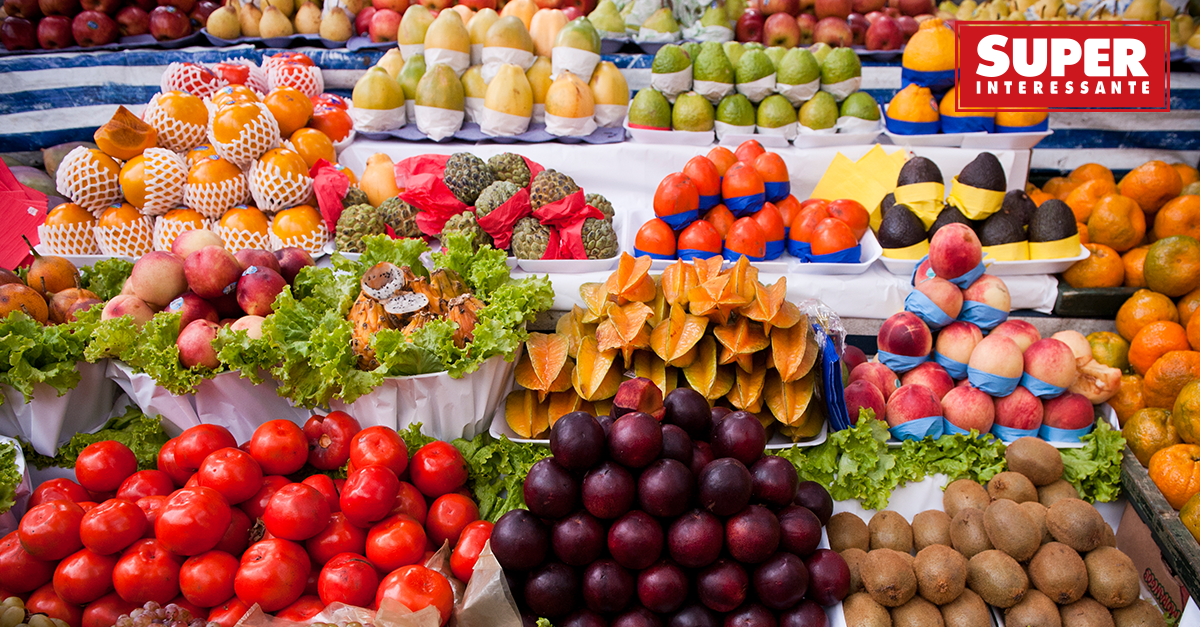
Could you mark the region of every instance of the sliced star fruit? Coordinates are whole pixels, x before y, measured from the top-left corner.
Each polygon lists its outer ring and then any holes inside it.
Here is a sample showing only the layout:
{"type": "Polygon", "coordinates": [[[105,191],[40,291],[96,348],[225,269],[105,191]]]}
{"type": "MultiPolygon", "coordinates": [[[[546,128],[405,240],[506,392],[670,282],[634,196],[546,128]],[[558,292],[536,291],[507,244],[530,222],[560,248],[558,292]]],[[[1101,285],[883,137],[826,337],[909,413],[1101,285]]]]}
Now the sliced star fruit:
{"type": "Polygon", "coordinates": [[[720,256],[716,256],[705,259],[696,258],[692,261],[697,273],[697,283],[701,284],[721,274],[724,259],[720,256]]]}
{"type": "Polygon", "coordinates": [[[720,310],[720,298],[730,278],[726,275],[718,275],[701,282],[688,292],[688,309],[692,314],[712,317],[717,323],[724,324],[728,317],[727,313],[722,317],[720,310]]]}
{"type": "Polygon", "coordinates": [[[595,337],[584,337],[581,343],[575,369],[572,374],[573,387],[580,397],[588,401],[610,398],[614,396],[622,379],[622,370],[614,363],[617,350],[599,351],[595,337]]]}
{"type": "Polygon", "coordinates": [[[677,369],[667,366],[665,362],[652,351],[640,350],[633,354],[632,372],[635,377],[649,379],[661,392],[664,396],[677,387],[677,369]]]}
{"type": "Polygon", "coordinates": [[[652,260],[649,256],[634,257],[624,252],[618,263],[618,269],[611,274],[605,283],[605,290],[608,294],[608,299],[620,305],[630,302],[647,302],[654,299],[657,288],[649,273],[652,260]]]}
{"type": "Polygon", "coordinates": [[[751,371],[754,367],[754,355],[768,347],[770,341],[760,325],[744,317],[739,317],[735,323],[713,327],[713,334],[722,346],[722,350],[717,362],[721,365],[736,363],[742,370],[751,371]]]}
{"type": "Polygon", "coordinates": [[[540,402],[536,391],[527,390],[515,390],[508,395],[505,402],[505,419],[510,429],[519,436],[523,438],[535,438],[547,431],[550,426],[548,415],[548,403],[540,402]]]}
{"type": "Polygon", "coordinates": [[[801,378],[812,369],[818,352],[815,338],[808,324],[807,316],[801,316],[801,320],[791,327],[774,329],[770,336],[772,365],[778,371],[782,381],[791,382],[801,378]]]}
{"type": "Polygon", "coordinates": [[[730,277],[729,287],[736,293],[736,297],[741,299],[741,306],[748,304],[755,296],[754,285],[757,284],[758,270],[755,266],[751,265],[748,259],[744,256],[740,256],[738,261],[726,272],[730,277]]]}
{"type": "Polygon", "coordinates": [[[826,419],[822,402],[810,402],[801,423],[795,426],[782,425],[779,429],[780,433],[794,442],[811,439],[819,435],[826,419]]]}
{"type": "Polygon", "coordinates": [[[650,329],[646,324],[653,312],[651,307],[641,302],[632,302],[622,306],[609,307],[608,317],[598,325],[596,335],[599,351],[621,350],[626,366],[632,363],[632,355],[635,350],[650,347],[650,329]]]}
{"type": "Polygon", "coordinates": [[[797,324],[801,315],[797,306],[786,299],[787,292],[786,277],[781,277],[772,286],[763,286],[760,282],[755,282],[755,297],[749,304],[740,310],[740,314],[763,324],[764,332],[770,335],[772,328],[789,328],[797,324]]]}
{"type": "Polygon", "coordinates": [[[655,298],[647,304],[651,307],[652,313],[647,322],[651,327],[657,326],[663,320],[668,317],[670,310],[670,305],[666,300],[660,283],[655,298]]]}
{"type": "Polygon", "coordinates": [[[689,386],[697,391],[711,402],[725,396],[732,388],[735,376],[732,368],[719,366],[717,362],[718,348],[713,336],[705,335],[696,346],[696,357],[690,365],[682,369],[689,386]]]}
{"type": "Polygon", "coordinates": [[[767,406],[777,421],[786,425],[795,426],[803,423],[805,414],[813,398],[814,386],[816,378],[815,371],[811,371],[805,377],[792,382],[783,382],[777,373],[773,372],[768,375],[765,385],[764,393],[767,406]]]}
{"type": "Polygon", "coordinates": [[[735,408],[756,413],[761,410],[763,398],[763,390],[767,371],[764,364],[758,365],[749,372],[739,368],[735,369],[735,383],[726,397],[735,408]]]}
{"type": "Polygon", "coordinates": [[[612,408],[612,399],[598,399],[590,403],[592,408],[591,413],[596,416],[611,416],[612,408]]]}
{"type": "Polygon", "coordinates": [[[556,333],[567,338],[569,342],[568,354],[573,360],[577,355],[578,347],[582,337],[595,335],[596,329],[596,324],[583,324],[582,319],[587,311],[575,304],[571,311],[560,317],[556,325],[556,333]]]}
{"type": "Polygon", "coordinates": [[[661,284],[664,297],[668,305],[686,305],[688,301],[688,292],[699,284],[695,267],[680,260],[678,260],[662,271],[661,284]]]}
{"type": "Polygon", "coordinates": [[[525,344],[525,349],[514,370],[515,381],[524,388],[539,392],[539,400],[544,400],[547,393],[564,391],[571,388],[571,373],[573,369],[568,355],[569,341],[567,337],[557,334],[530,333],[525,344]]]}
{"type": "Polygon", "coordinates": [[[708,322],[705,317],[687,314],[682,306],[673,306],[669,316],[654,328],[651,334],[651,348],[668,366],[685,367],[692,363],[695,357],[695,346],[705,334],[708,322]]]}
{"type": "Polygon", "coordinates": [[[581,322],[585,324],[594,324],[599,322],[607,316],[607,310],[613,304],[608,298],[608,293],[604,283],[585,283],[580,286],[580,295],[585,304],[586,310],[580,318],[581,322]]]}
{"type": "Polygon", "coordinates": [[[559,418],[569,413],[576,411],[588,411],[590,404],[582,399],[574,390],[569,388],[568,390],[553,393],[549,395],[547,406],[547,411],[549,426],[552,428],[559,418]]]}

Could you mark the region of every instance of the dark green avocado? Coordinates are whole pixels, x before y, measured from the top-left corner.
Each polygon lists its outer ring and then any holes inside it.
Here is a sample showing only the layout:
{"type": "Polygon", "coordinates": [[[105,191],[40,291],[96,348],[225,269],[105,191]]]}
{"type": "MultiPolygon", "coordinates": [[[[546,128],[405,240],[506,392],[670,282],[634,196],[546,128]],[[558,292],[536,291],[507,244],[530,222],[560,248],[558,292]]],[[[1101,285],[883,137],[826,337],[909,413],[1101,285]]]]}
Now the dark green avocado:
{"type": "Polygon", "coordinates": [[[1023,190],[1013,190],[1006,193],[1001,208],[998,213],[1005,214],[1019,224],[1024,228],[1028,227],[1037,208],[1035,204],[1023,190]]]}
{"type": "Polygon", "coordinates": [[[977,231],[982,246],[994,246],[1027,240],[1024,228],[1007,215],[997,212],[986,219],[977,231]]]}
{"type": "Polygon", "coordinates": [[[975,225],[973,221],[964,216],[958,208],[950,205],[946,205],[929,228],[928,237],[932,238],[933,236],[941,227],[951,223],[960,223],[968,226],[974,229],[975,225]]]}
{"type": "Polygon", "coordinates": [[[883,218],[877,234],[881,246],[886,249],[899,249],[914,245],[926,239],[927,235],[922,222],[906,205],[896,203],[883,218]]]}
{"type": "Polygon", "coordinates": [[[895,204],[895,198],[894,193],[889,193],[881,200],[881,217],[886,215],[889,209],[891,209],[895,204]]]}
{"type": "Polygon", "coordinates": [[[1037,208],[1029,225],[1028,233],[1030,242],[1048,242],[1062,240],[1078,233],[1073,212],[1067,204],[1057,199],[1051,199],[1044,202],[1037,208]]]}
{"type": "Polygon", "coordinates": [[[932,161],[924,157],[916,156],[906,162],[899,173],[897,183],[897,187],[913,184],[928,182],[944,183],[943,175],[937,165],[932,161]]]}
{"type": "Polygon", "coordinates": [[[964,167],[958,176],[958,182],[976,188],[1002,192],[1006,189],[1006,177],[1000,162],[992,153],[982,152],[971,162],[964,167]]]}

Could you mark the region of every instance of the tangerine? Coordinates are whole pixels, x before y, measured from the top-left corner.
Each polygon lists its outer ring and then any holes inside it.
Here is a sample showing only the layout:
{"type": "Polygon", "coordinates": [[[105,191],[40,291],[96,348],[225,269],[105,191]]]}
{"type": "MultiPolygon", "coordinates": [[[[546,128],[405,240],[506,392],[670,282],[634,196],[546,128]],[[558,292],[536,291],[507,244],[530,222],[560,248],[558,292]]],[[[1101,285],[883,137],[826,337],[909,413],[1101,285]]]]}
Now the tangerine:
{"type": "Polygon", "coordinates": [[[635,238],[635,248],[641,252],[670,258],[674,258],[676,253],[676,237],[672,228],[665,221],[655,218],[644,223],[639,229],[635,238]]]}
{"type": "Polygon", "coordinates": [[[1175,235],[1185,235],[1200,240],[1200,196],[1190,195],[1183,195],[1175,198],[1166,203],[1154,217],[1153,230],[1155,238],[1163,238],[1175,235]]]}
{"type": "Polygon", "coordinates": [[[1077,222],[1087,222],[1095,205],[1105,196],[1117,193],[1116,184],[1108,180],[1097,179],[1085,181],[1068,193],[1064,202],[1070,207],[1075,216],[1077,222]]]}
{"type": "Polygon", "coordinates": [[[1144,264],[1144,276],[1149,288],[1170,297],[1179,297],[1200,287],[1200,241],[1187,235],[1172,235],[1156,241],[1149,248],[1144,264]]]}
{"type": "Polygon", "coordinates": [[[358,181],[357,177],[354,172],[344,165],[335,163],[333,164],[335,169],[347,176],[349,180],[349,184],[352,186],[358,186],[358,181]]]}
{"type": "Polygon", "coordinates": [[[208,122],[208,110],[202,99],[189,93],[181,91],[169,91],[160,93],[157,99],[157,108],[170,118],[180,122],[194,126],[206,126],[208,122]]]}
{"type": "Polygon", "coordinates": [[[1168,352],[1190,350],[1186,331],[1178,322],[1164,321],[1156,321],[1143,326],[1131,341],[1128,356],[1129,362],[1137,373],[1145,375],[1157,360],[1168,352]]]}
{"type": "Polygon", "coordinates": [[[220,227],[225,230],[247,232],[257,234],[266,234],[269,227],[268,220],[261,210],[244,205],[238,205],[226,211],[219,220],[220,227]]]}
{"type": "Polygon", "coordinates": [[[785,236],[785,226],[779,211],[772,203],[768,202],[763,204],[763,208],[751,216],[763,231],[766,242],[781,242],[785,236]]]}
{"type": "Polygon", "coordinates": [[[1180,520],[1188,530],[1196,541],[1200,543],[1200,496],[1192,496],[1185,504],[1179,513],[1180,520]]]}
{"type": "Polygon", "coordinates": [[[1174,163],[1170,165],[1180,174],[1182,185],[1186,187],[1188,185],[1200,181],[1200,170],[1194,167],[1181,163],[1174,163]]]}
{"type": "Polygon", "coordinates": [[[1139,289],[1119,308],[1115,320],[1115,325],[1118,333],[1124,338],[1131,341],[1140,329],[1147,324],[1156,321],[1166,321],[1179,322],[1179,314],[1174,303],[1167,297],[1147,289],[1139,289]]]}
{"type": "Polygon", "coordinates": [[[1119,424],[1124,425],[1129,418],[1138,411],[1145,408],[1144,391],[1144,381],[1141,375],[1133,374],[1122,375],[1120,385],[1116,394],[1107,401],[1118,417],[1119,424]]]}
{"type": "Polygon", "coordinates": [[[214,154],[200,160],[189,169],[187,180],[188,185],[209,185],[236,178],[242,175],[242,171],[235,165],[214,154]]]}
{"type": "Polygon", "coordinates": [[[1185,328],[1187,341],[1192,350],[1196,350],[1200,351],[1200,317],[1192,315],[1184,328],[1185,328]]]}
{"type": "Polygon", "coordinates": [[[1088,181],[1097,180],[1106,181],[1115,185],[1115,177],[1110,169],[1099,164],[1093,163],[1087,163],[1076,168],[1067,176],[1068,180],[1082,183],[1088,181]]]}
{"type": "Polygon", "coordinates": [[[1137,246],[1145,236],[1146,222],[1144,213],[1133,199],[1117,194],[1109,194],[1099,199],[1093,207],[1087,220],[1089,238],[1093,243],[1106,245],[1120,253],[1137,246]]]}
{"type": "Polygon", "coordinates": [[[735,221],[726,235],[724,247],[727,251],[745,256],[752,259],[762,259],[765,255],[766,237],[758,223],[752,217],[744,217],[735,221]]]}
{"type": "Polygon", "coordinates": [[[288,241],[294,238],[304,237],[318,231],[323,219],[317,210],[309,205],[299,205],[276,213],[271,225],[272,232],[282,240],[288,241]]]}
{"type": "Polygon", "coordinates": [[[848,249],[857,245],[858,241],[849,225],[838,219],[830,217],[823,220],[818,224],[813,232],[811,244],[813,255],[821,255],[833,253],[848,249]]]}
{"type": "Polygon", "coordinates": [[[1169,201],[1179,195],[1183,186],[1182,178],[1177,170],[1164,162],[1155,160],[1145,163],[1135,168],[1122,178],[1118,186],[1122,195],[1130,197],[1147,213],[1154,213],[1169,201]]]}
{"type": "Polygon", "coordinates": [[[143,216],[134,206],[128,203],[112,205],[105,209],[98,220],[97,226],[106,228],[123,226],[141,220],[143,216]]]}
{"type": "Polygon", "coordinates": [[[353,121],[346,110],[333,107],[317,107],[313,112],[309,127],[323,132],[335,143],[346,139],[350,134],[353,128],[353,121]]]}
{"type": "Polygon", "coordinates": [[[233,143],[240,138],[245,127],[253,123],[265,114],[256,103],[237,102],[218,109],[213,118],[212,125],[212,134],[215,141],[225,144],[233,143]]]}
{"type": "Polygon", "coordinates": [[[1170,413],[1170,420],[1183,441],[1192,444],[1200,444],[1200,380],[1193,380],[1184,386],[1178,395],[1170,413]]]}
{"type": "Polygon", "coordinates": [[[1149,475],[1171,506],[1177,510],[1181,509],[1187,501],[1200,492],[1200,445],[1192,444],[1176,444],[1157,451],[1151,458],[1149,464],[1149,475]]]}
{"type": "Polygon", "coordinates": [[[1126,287],[1137,287],[1141,288],[1146,286],[1144,275],[1144,261],[1149,248],[1148,246],[1139,246],[1128,251],[1122,256],[1122,260],[1125,270],[1125,276],[1123,284],[1126,287]]]}
{"type": "Polygon", "coordinates": [[[708,256],[720,255],[722,248],[722,238],[719,232],[709,222],[702,220],[697,220],[688,225],[680,234],[678,240],[678,250],[702,251],[711,254],[708,256]]]}
{"type": "Polygon", "coordinates": [[[1136,412],[1122,425],[1122,435],[1133,454],[1143,466],[1147,466],[1153,455],[1158,451],[1168,446],[1181,443],[1182,441],[1171,419],[1171,411],[1159,408],[1146,408],[1136,412]]]}
{"type": "Polygon", "coordinates": [[[857,201],[850,199],[838,199],[828,203],[828,212],[830,217],[840,220],[848,225],[855,235],[856,241],[862,238],[869,227],[870,216],[866,209],[857,201]]]}
{"type": "Polygon", "coordinates": [[[1092,243],[1089,236],[1086,223],[1081,223],[1077,222],[1076,224],[1079,235],[1081,244],[1087,244],[1092,243]]]}
{"type": "Polygon", "coordinates": [[[1188,350],[1189,351],[1170,351],[1157,360],[1143,378],[1143,396],[1147,407],[1171,408],[1183,387],[1200,376],[1200,352],[1188,350]]]}
{"type": "Polygon", "coordinates": [[[206,229],[207,227],[204,217],[196,210],[186,207],[181,207],[170,210],[159,219],[168,223],[184,223],[192,227],[184,230],[197,230],[206,229]]]}
{"type": "Polygon", "coordinates": [[[1042,191],[1057,199],[1064,199],[1073,189],[1081,184],[1081,182],[1074,182],[1064,177],[1054,177],[1047,181],[1043,186],[1042,191]]]}
{"type": "Polygon", "coordinates": [[[1052,195],[1040,189],[1035,188],[1031,191],[1027,191],[1027,194],[1036,206],[1039,206],[1046,201],[1055,198],[1052,195]]]}
{"type": "Polygon", "coordinates": [[[1187,327],[1194,312],[1200,309],[1200,288],[1198,288],[1181,297],[1177,303],[1178,314],[1180,323],[1187,327]]]}
{"type": "Polygon", "coordinates": [[[119,178],[121,190],[126,200],[133,205],[140,209],[144,206],[146,197],[145,180],[145,167],[144,157],[139,154],[126,162],[121,168],[119,178]]]}
{"type": "Polygon", "coordinates": [[[707,212],[703,218],[713,226],[723,240],[736,219],[724,204],[718,204],[707,212]]]}
{"type": "Polygon", "coordinates": [[[1063,278],[1071,287],[1082,288],[1115,287],[1122,285],[1124,277],[1124,267],[1120,257],[1116,251],[1106,245],[1089,243],[1084,245],[1090,252],[1089,257],[1075,263],[1062,274],[1063,278]]]}
{"type": "Polygon", "coordinates": [[[46,226],[61,226],[81,223],[94,225],[96,222],[95,217],[89,212],[77,204],[68,202],[59,205],[50,210],[47,215],[45,222],[46,226]]]}
{"type": "Polygon", "coordinates": [[[699,207],[699,194],[695,185],[689,177],[682,173],[672,173],[663,179],[656,189],[653,200],[653,206],[656,217],[665,217],[697,211],[699,207]]]}
{"type": "Polygon", "coordinates": [[[306,126],[311,118],[314,110],[314,106],[311,100],[303,93],[293,87],[281,86],[271,91],[264,97],[263,102],[275,117],[279,127],[281,136],[288,137],[297,130],[306,126]]]}
{"type": "Polygon", "coordinates": [[[766,152],[762,145],[756,140],[751,139],[743,142],[735,149],[734,154],[738,161],[749,165],[754,163],[758,156],[766,152]]]}
{"type": "Polygon", "coordinates": [[[315,165],[318,160],[323,159],[331,163],[335,163],[337,158],[332,142],[323,132],[309,128],[301,128],[293,132],[290,136],[290,141],[294,150],[302,157],[309,168],[315,165]]]}
{"type": "Polygon", "coordinates": [[[802,208],[799,214],[793,222],[789,230],[789,239],[802,242],[811,243],[814,231],[819,223],[826,219],[830,218],[826,203],[815,203],[802,208]]]}
{"type": "Polygon", "coordinates": [[[1106,366],[1116,368],[1123,371],[1128,369],[1130,365],[1129,358],[1130,343],[1115,332],[1093,332],[1087,336],[1093,357],[1096,361],[1106,366]]]}
{"type": "Polygon", "coordinates": [[[277,168],[280,173],[293,177],[306,177],[309,169],[304,160],[297,152],[283,148],[275,148],[266,152],[260,159],[260,165],[277,168]]]}
{"type": "Polygon", "coordinates": [[[188,151],[186,155],[185,160],[190,168],[195,166],[200,161],[208,157],[217,155],[215,149],[210,145],[206,144],[202,144],[188,151]]]}
{"type": "Polygon", "coordinates": [[[683,169],[683,173],[691,180],[700,196],[719,196],[721,192],[721,175],[716,166],[711,160],[703,156],[696,156],[689,160],[683,169]]]}
{"type": "Polygon", "coordinates": [[[793,195],[789,194],[786,198],[774,203],[777,208],[780,212],[785,225],[790,226],[799,214],[801,209],[801,202],[793,195]]]}

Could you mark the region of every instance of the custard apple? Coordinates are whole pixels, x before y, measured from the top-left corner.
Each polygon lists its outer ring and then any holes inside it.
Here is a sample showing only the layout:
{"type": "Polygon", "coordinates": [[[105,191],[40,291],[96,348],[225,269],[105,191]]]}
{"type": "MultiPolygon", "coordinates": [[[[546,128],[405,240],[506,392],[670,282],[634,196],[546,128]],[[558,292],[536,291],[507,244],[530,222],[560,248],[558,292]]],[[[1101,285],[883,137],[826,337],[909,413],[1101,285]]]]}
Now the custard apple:
{"type": "Polygon", "coordinates": [[[512,251],[515,257],[525,259],[540,259],[544,255],[549,243],[550,230],[533,217],[525,217],[518,221],[514,227],[512,241],[512,251]]]}
{"type": "Polygon", "coordinates": [[[359,188],[351,186],[342,200],[342,204],[343,208],[361,204],[370,204],[367,195],[359,188]]]}
{"type": "Polygon", "coordinates": [[[391,226],[396,236],[402,238],[414,238],[422,235],[416,223],[417,210],[413,207],[398,197],[392,197],[381,203],[378,210],[385,224],[391,226]]]}
{"type": "Polygon", "coordinates": [[[492,170],[497,180],[506,181],[521,187],[526,187],[530,184],[531,174],[528,166],[522,157],[513,153],[506,152],[492,157],[486,162],[492,170]]]}
{"type": "Polygon", "coordinates": [[[473,212],[467,211],[456,215],[449,218],[443,227],[442,232],[444,234],[458,232],[467,234],[471,239],[473,248],[477,250],[484,245],[492,245],[492,239],[479,225],[473,212]]]}
{"type": "Polygon", "coordinates": [[[576,192],[580,189],[570,177],[554,170],[545,170],[537,175],[533,180],[531,190],[531,203],[534,210],[567,197],[576,192]]]}
{"type": "Polygon", "coordinates": [[[480,158],[470,153],[455,153],[447,161],[444,172],[444,180],[447,186],[457,199],[469,206],[473,206],[482,191],[496,180],[490,167],[480,158]]]}
{"type": "Polygon", "coordinates": [[[606,259],[616,256],[619,250],[617,235],[610,221],[587,218],[584,223],[581,233],[583,243],[588,259],[606,259]]]}
{"type": "Polygon", "coordinates": [[[603,214],[605,219],[611,223],[613,219],[615,212],[610,202],[602,195],[594,193],[585,194],[585,200],[587,204],[599,210],[603,214]]]}
{"type": "Polygon", "coordinates": [[[364,251],[363,238],[367,236],[386,233],[385,224],[378,210],[367,204],[359,204],[345,208],[337,221],[335,239],[337,251],[359,253],[364,251]]]}
{"type": "Polygon", "coordinates": [[[492,184],[481,193],[478,198],[475,205],[477,217],[485,216],[508,200],[518,192],[522,188],[511,182],[500,180],[492,184]]]}

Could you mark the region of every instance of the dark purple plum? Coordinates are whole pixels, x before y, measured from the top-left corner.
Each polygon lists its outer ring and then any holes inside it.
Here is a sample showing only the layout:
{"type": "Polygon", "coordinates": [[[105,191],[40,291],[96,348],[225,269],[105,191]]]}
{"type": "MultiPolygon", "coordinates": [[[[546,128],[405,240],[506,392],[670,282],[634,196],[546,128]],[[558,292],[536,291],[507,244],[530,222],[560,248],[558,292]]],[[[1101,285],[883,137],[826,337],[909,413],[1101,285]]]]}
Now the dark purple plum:
{"type": "Polygon", "coordinates": [[[767,608],[760,603],[748,602],[725,616],[723,627],[777,627],[775,615],[767,608]]]}
{"type": "Polygon", "coordinates": [[[788,552],[779,552],[770,558],[756,569],[752,579],[757,598],[770,609],[778,611],[787,610],[803,600],[808,586],[808,572],[804,562],[798,557],[788,552]]]}
{"type": "Polygon", "coordinates": [[[521,614],[522,627],[536,627],[537,625],[538,617],[527,611],[522,611],[521,614]]]}
{"type": "Polygon", "coordinates": [[[523,594],[525,577],[526,573],[513,570],[506,570],[502,569],[509,590],[520,609],[524,612],[528,609],[524,603],[524,598],[523,594]]]}
{"type": "Polygon", "coordinates": [[[699,600],[710,609],[719,613],[731,612],[745,602],[750,584],[748,576],[741,565],[731,560],[721,559],[701,571],[697,577],[696,590],[699,600]]]}
{"type": "Polygon", "coordinates": [[[679,461],[690,468],[693,457],[693,442],[689,435],[678,425],[666,424],[662,426],[663,436],[663,457],[679,461]]]}
{"type": "Polygon", "coordinates": [[[651,416],[642,412],[630,412],[615,420],[608,436],[609,453],[613,460],[629,468],[642,468],[659,457],[663,449],[663,437],[660,423],[651,416]]]}
{"type": "Polygon", "coordinates": [[[658,560],[662,552],[664,541],[663,529],[657,520],[645,512],[637,509],[626,514],[613,523],[609,530],[607,542],[610,555],[621,565],[634,570],[640,570],[646,568],[658,560]]]}
{"type": "Polygon", "coordinates": [[[553,620],[564,618],[577,609],[579,603],[578,594],[580,582],[574,569],[562,563],[550,562],[531,572],[525,582],[524,594],[527,605],[533,614],[553,620]]]}
{"type": "Polygon", "coordinates": [[[780,540],[780,528],[776,516],[768,509],[760,505],[751,505],[725,521],[725,546],[733,558],[745,564],[755,564],[763,562],[777,551],[780,540]]]}
{"type": "Polygon", "coordinates": [[[699,441],[693,441],[693,447],[692,460],[690,464],[690,468],[694,476],[698,477],[706,465],[714,460],[711,447],[707,442],[699,441]]]}
{"type": "Polygon", "coordinates": [[[600,424],[604,432],[606,440],[610,432],[611,427],[613,423],[613,418],[609,415],[601,415],[596,417],[597,424],[600,424]]]}
{"type": "Polygon", "coordinates": [[[736,459],[730,458],[719,458],[705,466],[698,477],[698,493],[700,504],[716,515],[723,517],[730,516],[744,509],[750,500],[752,489],[752,477],[744,464],[736,459]]]}
{"type": "Polygon", "coordinates": [[[527,507],[536,516],[546,519],[557,519],[569,515],[577,506],[579,499],[579,486],[575,478],[553,458],[545,458],[535,463],[531,468],[524,482],[523,492],[527,507]]]}
{"type": "Polygon", "coordinates": [[[803,506],[816,515],[822,526],[826,526],[833,513],[833,501],[827,490],[821,485],[814,481],[805,481],[798,484],[795,504],[803,506]]]}
{"type": "Polygon", "coordinates": [[[708,437],[711,428],[712,414],[708,401],[698,392],[690,388],[681,387],[673,390],[667,394],[663,401],[665,412],[664,422],[681,427],[692,439],[704,439],[708,437]]]}
{"type": "Polygon", "coordinates": [[[561,627],[608,627],[608,623],[603,617],[596,613],[586,609],[582,609],[572,614],[562,621],[561,627]]]}
{"type": "Polygon", "coordinates": [[[667,537],[668,550],[672,559],[687,568],[701,568],[713,563],[720,555],[723,545],[724,530],[721,521],[711,513],[703,509],[694,509],[677,518],[669,527],[667,537]]]}
{"type": "Polygon", "coordinates": [[[808,556],[819,547],[822,536],[822,526],[818,517],[805,507],[797,505],[792,505],[782,509],[777,513],[781,534],[780,546],[784,550],[803,558],[808,556]]]}
{"type": "Polygon", "coordinates": [[[602,456],[606,442],[606,435],[603,428],[592,415],[582,411],[575,411],[562,416],[553,426],[550,436],[550,448],[555,460],[567,470],[587,470],[596,465],[602,456]]]}
{"type": "Polygon", "coordinates": [[[641,509],[654,516],[664,518],[672,518],[683,513],[692,503],[695,481],[691,471],[682,463],[673,459],[660,459],[655,461],[641,473],[638,482],[638,498],[641,509]]]}
{"type": "Polygon", "coordinates": [[[775,456],[764,456],[756,462],[750,469],[752,477],[752,500],[774,508],[785,507],[794,501],[799,481],[795,467],[786,459],[775,456]]]}
{"type": "Polygon", "coordinates": [[[837,604],[848,594],[850,583],[850,574],[848,566],[843,558],[835,552],[829,549],[818,549],[805,561],[809,572],[809,586],[807,597],[823,606],[829,607],[837,604]]]}
{"type": "Polygon", "coordinates": [[[668,622],[667,627],[721,627],[721,620],[714,612],[703,605],[698,603],[693,603],[688,605],[672,616],[668,622]]]}
{"type": "Polygon", "coordinates": [[[606,548],[606,530],[599,520],[587,512],[581,510],[554,523],[551,530],[551,542],[553,550],[558,559],[571,566],[584,566],[596,560],[606,548]]]}
{"type": "Polygon", "coordinates": [[[687,598],[689,590],[688,579],[683,569],[668,560],[661,560],[638,574],[637,583],[638,599],[644,607],[658,614],[669,614],[679,609],[687,598]]]}
{"type": "Polygon", "coordinates": [[[824,609],[818,604],[813,601],[806,599],[790,610],[780,615],[779,620],[779,627],[829,627],[829,621],[824,609]]]}
{"type": "Polygon", "coordinates": [[[492,551],[500,565],[506,570],[529,570],[538,566],[544,561],[550,548],[549,529],[537,516],[525,509],[515,509],[506,513],[495,523],[490,539],[492,551]]]}
{"type": "Polygon", "coordinates": [[[610,623],[610,627],[663,627],[663,623],[661,619],[644,607],[636,607],[618,616],[610,623]]]}
{"type": "Polygon", "coordinates": [[[730,414],[713,426],[711,442],[714,454],[717,458],[730,457],[737,459],[748,467],[754,464],[763,454],[767,440],[765,429],[754,413],[738,411],[730,414]]]}
{"type": "Polygon", "coordinates": [[[582,584],[584,603],[589,610],[603,614],[613,614],[625,609],[635,594],[636,588],[635,578],[628,570],[618,564],[614,560],[605,558],[592,563],[584,571],[582,584]]]}
{"type": "Polygon", "coordinates": [[[711,423],[710,432],[704,436],[711,438],[711,427],[714,427],[727,416],[732,413],[733,410],[725,407],[713,407],[710,412],[710,417],[711,423]]]}
{"type": "Polygon", "coordinates": [[[581,491],[583,505],[592,515],[605,520],[617,518],[630,510],[636,498],[636,483],[631,473],[623,467],[613,461],[604,461],[585,475],[581,491]]]}

